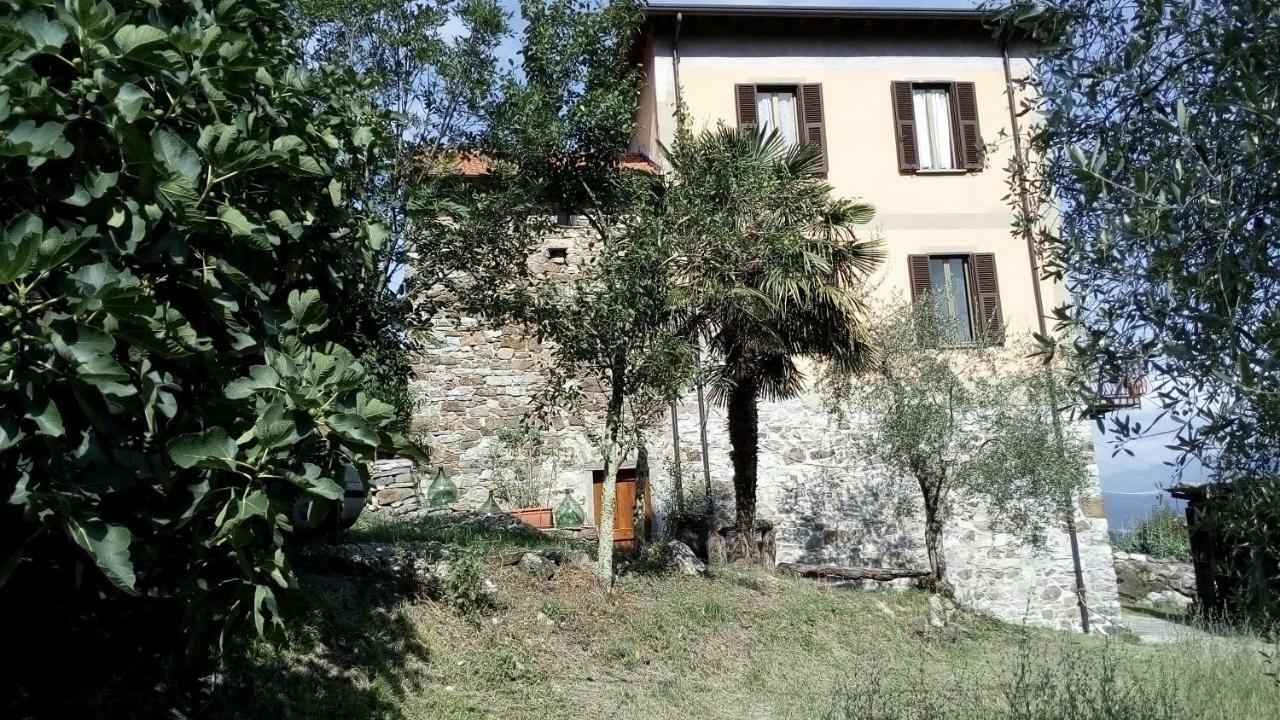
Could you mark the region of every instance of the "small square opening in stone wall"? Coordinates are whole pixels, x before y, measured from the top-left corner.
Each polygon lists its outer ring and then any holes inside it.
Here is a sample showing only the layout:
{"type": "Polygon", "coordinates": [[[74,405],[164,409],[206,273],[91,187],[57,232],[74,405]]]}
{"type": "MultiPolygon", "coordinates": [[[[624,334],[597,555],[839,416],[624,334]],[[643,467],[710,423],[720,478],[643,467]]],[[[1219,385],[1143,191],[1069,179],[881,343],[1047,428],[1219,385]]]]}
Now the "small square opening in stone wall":
{"type": "Polygon", "coordinates": [[[550,260],[561,263],[566,263],[568,256],[568,247],[550,247],[547,251],[550,260]]]}

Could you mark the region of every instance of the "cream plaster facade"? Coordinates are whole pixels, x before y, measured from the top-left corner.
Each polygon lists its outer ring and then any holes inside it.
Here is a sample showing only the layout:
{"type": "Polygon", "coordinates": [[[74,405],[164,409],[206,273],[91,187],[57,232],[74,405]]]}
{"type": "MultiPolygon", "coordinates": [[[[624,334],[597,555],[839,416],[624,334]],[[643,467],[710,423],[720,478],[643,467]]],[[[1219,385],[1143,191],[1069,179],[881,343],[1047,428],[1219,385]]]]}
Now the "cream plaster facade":
{"type": "MultiPolygon", "coordinates": [[[[680,93],[695,129],[735,121],[734,86],[740,83],[783,85],[822,83],[829,180],[839,194],[872,202],[878,214],[868,230],[883,239],[888,258],[873,285],[885,302],[909,300],[907,257],[911,254],[995,253],[1003,318],[1011,333],[1026,334],[1038,329],[1034,280],[1025,242],[1012,232],[1005,167],[1011,157],[1010,118],[1001,51],[978,26],[904,20],[695,17],[684,17],[679,42],[680,93]],[[990,145],[985,170],[906,175],[898,169],[889,85],[901,81],[973,81],[982,137],[990,145]]],[[[848,437],[858,429],[835,425],[812,391],[790,401],[760,403],[759,514],[776,523],[779,560],[889,566],[923,565],[921,518],[903,499],[897,479],[880,477],[850,456],[848,437]]],[[[542,382],[538,346],[509,328],[488,328],[469,318],[438,317],[426,355],[415,360],[416,428],[431,437],[434,452],[471,504],[483,502],[500,471],[495,435],[528,412],[542,382]]],[[[1068,629],[1080,627],[1069,538],[1063,527],[1052,530],[1044,548],[1024,547],[988,520],[979,505],[969,502],[952,520],[944,546],[959,601],[1010,622],[1068,629]]],[[[660,146],[672,142],[677,102],[672,15],[656,15],[645,41],[644,81],[637,115],[640,127],[633,149],[662,164],[660,146]]],[[[670,417],[659,420],[647,440],[657,534],[675,505],[673,458],[680,456],[686,493],[703,484],[698,405],[691,394],[679,406],[680,447],[673,447],[670,417]]],[[[598,410],[591,407],[564,419],[547,437],[562,455],[548,464],[547,501],[553,505],[567,489],[593,517],[591,475],[602,466],[591,438],[599,423],[598,410]]],[[[1097,497],[1082,502],[1075,520],[1092,624],[1105,629],[1120,616],[1106,523],[1097,497]]],[[[706,420],[713,492],[726,515],[732,512],[732,474],[723,411],[712,406],[706,420]]],[[[590,231],[578,226],[547,239],[548,246],[568,247],[571,259],[590,231]]],[[[1063,298],[1058,287],[1041,283],[1045,307],[1053,307],[1063,298]]],[[[1030,69],[1025,57],[1010,62],[1015,77],[1030,69]]]]}

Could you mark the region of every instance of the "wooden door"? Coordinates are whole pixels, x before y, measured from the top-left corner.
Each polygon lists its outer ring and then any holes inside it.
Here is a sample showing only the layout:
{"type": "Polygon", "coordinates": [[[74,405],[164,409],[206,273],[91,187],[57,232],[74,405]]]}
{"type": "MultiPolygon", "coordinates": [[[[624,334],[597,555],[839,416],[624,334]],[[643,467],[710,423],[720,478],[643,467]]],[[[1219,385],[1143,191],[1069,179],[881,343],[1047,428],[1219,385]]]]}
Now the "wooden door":
{"type": "MultiPolygon", "coordinates": [[[[635,547],[637,539],[637,534],[635,526],[634,510],[637,488],[636,469],[621,469],[617,475],[617,500],[614,524],[614,544],[623,547],[635,547]]],[[[598,530],[600,525],[600,514],[604,471],[593,471],[593,493],[595,524],[598,530]]],[[[645,539],[650,538],[652,529],[652,508],[649,488],[646,483],[644,508],[645,516],[645,539]]]]}

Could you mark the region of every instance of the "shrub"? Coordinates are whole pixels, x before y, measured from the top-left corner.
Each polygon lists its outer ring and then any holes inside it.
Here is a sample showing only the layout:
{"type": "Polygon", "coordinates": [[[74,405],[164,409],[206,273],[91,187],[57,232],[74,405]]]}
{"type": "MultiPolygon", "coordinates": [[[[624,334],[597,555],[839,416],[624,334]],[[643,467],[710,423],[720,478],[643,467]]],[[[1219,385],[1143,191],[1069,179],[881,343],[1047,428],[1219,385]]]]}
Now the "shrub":
{"type": "Polygon", "coordinates": [[[148,624],[132,645],[165,634],[154,606],[180,611],[190,648],[205,649],[210,631],[225,639],[250,618],[260,635],[282,623],[278,596],[297,586],[286,551],[294,500],[302,492],[315,522],[341,497],[344,462],[361,468],[376,446],[399,443],[386,431],[393,409],[359,392],[363,371],[341,344],[359,323],[346,310],[383,231],[357,213],[345,185],[376,146],[372,121],[349,77],[304,69],[287,2],[0,1],[0,338],[0,554],[2,600],[45,615],[51,626],[84,624],[92,638],[132,611],[148,624]]]}
{"type": "Polygon", "coordinates": [[[1168,506],[1161,505],[1149,516],[1130,529],[1119,533],[1113,539],[1113,546],[1118,550],[1126,552],[1146,554],[1154,558],[1165,558],[1188,562],[1192,559],[1188,531],[1185,519],[1178,511],[1168,506]]]}

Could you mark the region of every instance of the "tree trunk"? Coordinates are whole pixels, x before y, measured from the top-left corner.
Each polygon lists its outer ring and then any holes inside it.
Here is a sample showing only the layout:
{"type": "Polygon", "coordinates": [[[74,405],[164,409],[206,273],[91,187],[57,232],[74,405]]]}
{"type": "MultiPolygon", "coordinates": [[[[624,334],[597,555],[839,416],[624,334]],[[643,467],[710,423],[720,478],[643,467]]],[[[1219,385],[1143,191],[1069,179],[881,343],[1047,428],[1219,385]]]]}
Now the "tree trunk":
{"type": "Polygon", "coordinates": [[[649,479],[649,468],[647,450],[644,446],[637,447],[635,494],[632,511],[635,540],[637,546],[643,544],[647,536],[647,527],[646,527],[648,508],[646,504],[649,479]]]}
{"type": "Polygon", "coordinates": [[[946,577],[946,562],[942,544],[944,524],[941,489],[936,482],[926,477],[920,477],[918,480],[923,494],[926,518],[925,525],[925,545],[931,572],[930,583],[932,591],[949,599],[954,595],[954,591],[946,577]]]}
{"type": "Polygon", "coordinates": [[[728,433],[731,446],[731,459],[733,464],[736,511],[736,533],[731,555],[731,560],[751,562],[757,556],[754,539],[755,531],[758,447],[758,409],[757,388],[754,382],[744,380],[736,384],[729,392],[728,405],[728,433]]]}
{"type": "Polygon", "coordinates": [[[602,441],[604,458],[604,475],[602,480],[601,501],[597,511],[599,515],[599,526],[597,560],[597,575],[604,590],[608,592],[612,589],[613,571],[614,527],[617,508],[617,476],[622,457],[622,448],[619,440],[623,406],[625,397],[621,372],[615,372],[605,419],[605,433],[602,441]]]}

